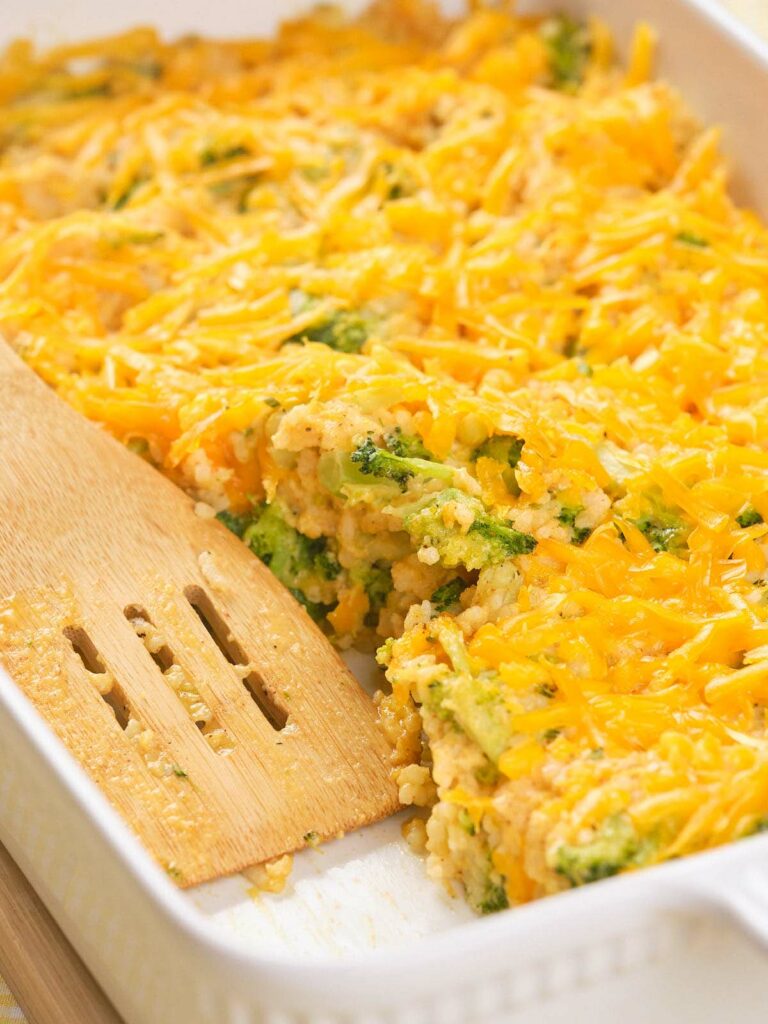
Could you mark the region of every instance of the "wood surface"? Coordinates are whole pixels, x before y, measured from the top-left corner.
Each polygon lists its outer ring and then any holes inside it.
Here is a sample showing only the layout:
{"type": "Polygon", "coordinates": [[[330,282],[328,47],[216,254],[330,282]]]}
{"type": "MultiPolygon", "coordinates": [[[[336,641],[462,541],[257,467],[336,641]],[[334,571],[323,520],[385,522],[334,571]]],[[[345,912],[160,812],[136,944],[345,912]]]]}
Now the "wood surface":
{"type": "Polygon", "coordinates": [[[153,468],[60,400],[8,347],[0,343],[0,509],[0,656],[11,674],[173,879],[185,886],[220,876],[376,820],[397,809],[397,794],[390,777],[387,744],[377,724],[374,707],[316,625],[246,546],[216,521],[196,515],[192,501],[153,468]]]}
{"type": "Polygon", "coordinates": [[[26,1017],[28,1024],[121,1024],[121,1020],[70,944],[39,899],[4,847],[0,844],[0,972],[11,989],[26,1017]]]}

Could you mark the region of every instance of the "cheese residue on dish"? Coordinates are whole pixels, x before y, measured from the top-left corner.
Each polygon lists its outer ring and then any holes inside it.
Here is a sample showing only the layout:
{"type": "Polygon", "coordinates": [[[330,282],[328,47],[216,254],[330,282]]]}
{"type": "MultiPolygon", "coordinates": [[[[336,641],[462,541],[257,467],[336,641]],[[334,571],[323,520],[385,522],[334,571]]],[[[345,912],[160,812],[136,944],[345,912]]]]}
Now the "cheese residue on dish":
{"type": "Polygon", "coordinates": [[[64,398],[174,480],[243,539],[341,646],[378,647],[393,690],[378,700],[406,803],[432,807],[425,833],[430,872],[487,911],[746,836],[768,825],[768,612],[764,587],[768,569],[768,233],[759,218],[731,201],[716,129],[700,129],[673,88],[652,79],[653,32],[639,25],[625,67],[615,63],[610,33],[599,20],[518,17],[511,8],[476,5],[454,21],[418,0],[388,0],[353,20],[328,7],[281,27],[274,40],[163,42],[150,28],[37,54],[26,41],[11,45],[0,62],[0,328],[26,360],[64,398]]]}

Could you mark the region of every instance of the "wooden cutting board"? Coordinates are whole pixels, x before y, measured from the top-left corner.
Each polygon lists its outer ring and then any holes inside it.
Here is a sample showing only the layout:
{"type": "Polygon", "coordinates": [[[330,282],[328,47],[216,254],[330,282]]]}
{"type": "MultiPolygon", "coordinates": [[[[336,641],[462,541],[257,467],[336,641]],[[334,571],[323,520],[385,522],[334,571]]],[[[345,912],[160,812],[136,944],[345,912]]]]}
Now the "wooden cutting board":
{"type": "Polygon", "coordinates": [[[6,850],[0,844],[0,971],[27,1018],[28,1024],[122,1024],[122,1020],[6,850]]]}

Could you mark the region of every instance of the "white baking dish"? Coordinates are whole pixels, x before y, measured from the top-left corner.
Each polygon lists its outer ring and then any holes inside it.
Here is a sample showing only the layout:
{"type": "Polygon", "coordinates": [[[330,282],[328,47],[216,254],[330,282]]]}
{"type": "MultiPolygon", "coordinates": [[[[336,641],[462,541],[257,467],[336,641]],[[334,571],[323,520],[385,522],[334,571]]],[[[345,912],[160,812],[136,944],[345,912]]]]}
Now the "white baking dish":
{"type": "MultiPolygon", "coordinates": [[[[155,865],[12,683],[0,671],[0,839],[6,844],[129,1024],[485,1024],[504,1021],[610,1021],[620,1012],[624,1024],[652,1021],[763,1021],[765,960],[747,933],[768,947],[768,836],[582,889],[481,920],[437,890],[401,841],[397,819],[299,857],[289,894],[252,901],[240,876],[182,895],[155,865]]],[[[624,41],[637,18],[649,19],[661,33],[661,71],[678,84],[704,119],[724,122],[740,194],[768,213],[768,134],[762,131],[764,99],[768,94],[768,52],[705,0],[571,0],[556,8],[603,14],[624,41]]],[[[0,35],[32,34],[49,42],[150,21],[173,33],[194,29],[222,34],[264,32],[299,5],[281,0],[223,0],[217,5],[191,0],[134,0],[127,9],[89,0],[5,0],[0,35]]]]}

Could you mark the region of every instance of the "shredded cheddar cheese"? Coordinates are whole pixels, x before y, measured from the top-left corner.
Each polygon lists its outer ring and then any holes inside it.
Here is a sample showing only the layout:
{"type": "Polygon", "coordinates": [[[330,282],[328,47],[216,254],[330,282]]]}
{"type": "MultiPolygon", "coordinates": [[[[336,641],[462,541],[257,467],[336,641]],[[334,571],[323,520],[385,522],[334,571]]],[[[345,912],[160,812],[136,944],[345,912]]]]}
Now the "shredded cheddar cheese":
{"type": "Polygon", "coordinates": [[[602,23],[525,17],[480,5],[452,21],[418,0],[389,0],[353,21],[328,8],[282,26],[274,40],[163,42],[150,28],[37,54],[25,41],[11,45],[0,60],[0,329],[35,370],[68,401],[209,506],[263,559],[342,646],[379,643],[393,691],[378,700],[407,803],[434,805],[425,830],[430,870],[485,911],[742,837],[768,822],[768,564],[768,231],[756,215],[731,201],[717,130],[699,128],[672,87],[652,79],[653,30],[639,25],[626,68],[615,66],[610,34],[602,23]]]}

